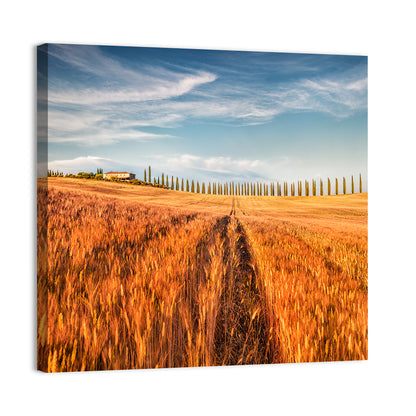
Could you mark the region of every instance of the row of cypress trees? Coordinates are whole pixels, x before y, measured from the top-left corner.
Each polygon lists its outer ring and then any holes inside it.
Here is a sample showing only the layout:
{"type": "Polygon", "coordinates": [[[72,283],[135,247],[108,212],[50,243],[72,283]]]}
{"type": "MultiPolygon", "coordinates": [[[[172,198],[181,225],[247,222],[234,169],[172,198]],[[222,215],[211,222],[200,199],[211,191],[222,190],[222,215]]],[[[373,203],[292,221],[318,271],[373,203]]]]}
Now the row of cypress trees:
{"type": "MultiPolygon", "coordinates": [[[[248,196],[316,196],[318,193],[318,188],[317,181],[313,179],[310,184],[306,179],[304,182],[300,181],[291,183],[284,181],[283,183],[273,182],[269,184],[257,182],[252,182],[236,183],[232,181],[224,183],[216,182],[202,182],[170,176],[163,173],[159,176],[152,179],[151,167],[149,166],[144,172],[144,182],[161,186],[168,189],[187,192],[207,194],[225,195],[248,196]],[[312,191],[309,190],[311,185],[312,191]]],[[[335,193],[332,193],[331,179],[327,177],[327,195],[339,195],[339,185],[338,178],[335,178],[335,193]]],[[[346,177],[342,178],[342,193],[347,194],[347,186],[346,177]]],[[[319,195],[324,196],[324,182],[320,178],[319,185],[319,195]]],[[[351,193],[355,193],[354,178],[352,174],[351,179],[351,193]]],[[[359,178],[359,192],[362,193],[362,178],[360,173],[359,178]]]]}

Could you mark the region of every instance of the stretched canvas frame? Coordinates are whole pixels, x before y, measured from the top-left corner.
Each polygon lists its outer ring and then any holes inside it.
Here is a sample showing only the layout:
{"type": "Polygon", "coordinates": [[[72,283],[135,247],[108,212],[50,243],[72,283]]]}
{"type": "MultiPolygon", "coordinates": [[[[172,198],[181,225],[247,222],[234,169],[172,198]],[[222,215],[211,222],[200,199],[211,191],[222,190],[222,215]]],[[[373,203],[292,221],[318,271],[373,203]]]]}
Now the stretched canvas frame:
{"type": "Polygon", "coordinates": [[[367,309],[367,57],[361,56],[326,55],[48,44],[38,46],[38,337],[38,369],[47,372],[361,360],[367,359],[368,326],[367,309]]]}

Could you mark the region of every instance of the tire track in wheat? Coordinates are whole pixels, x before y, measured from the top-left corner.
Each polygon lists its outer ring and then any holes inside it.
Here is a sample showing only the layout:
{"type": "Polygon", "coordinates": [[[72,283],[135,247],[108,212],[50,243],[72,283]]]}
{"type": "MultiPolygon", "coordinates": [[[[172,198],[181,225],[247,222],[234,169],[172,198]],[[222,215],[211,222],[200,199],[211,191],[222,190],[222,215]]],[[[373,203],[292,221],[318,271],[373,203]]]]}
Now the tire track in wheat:
{"type": "Polygon", "coordinates": [[[235,198],[233,198],[232,210],[221,233],[223,237],[223,261],[225,265],[225,271],[219,311],[216,324],[215,337],[215,360],[218,364],[227,365],[267,363],[271,362],[267,327],[260,301],[260,294],[257,286],[254,263],[246,234],[242,225],[236,216],[236,207],[235,198]]]}

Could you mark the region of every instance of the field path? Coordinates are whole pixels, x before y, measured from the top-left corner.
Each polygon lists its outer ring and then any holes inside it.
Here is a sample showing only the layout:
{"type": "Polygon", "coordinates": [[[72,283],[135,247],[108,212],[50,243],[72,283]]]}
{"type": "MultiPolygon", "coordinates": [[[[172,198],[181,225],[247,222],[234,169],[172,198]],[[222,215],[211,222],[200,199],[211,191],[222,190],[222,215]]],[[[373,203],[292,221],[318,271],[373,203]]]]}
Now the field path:
{"type": "Polygon", "coordinates": [[[215,355],[217,364],[228,365],[266,363],[271,362],[268,334],[265,318],[261,307],[260,296],[256,280],[254,262],[246,233],[242,225],[236,216],[236,199],[232,198],[232,209],[229,216],[224,217],[217,222],[216,231],[220,233],[224,250],[224,257],[223,261],[226,266],[224,277],[223,291],[221,295],[220,307],[217,319],[215,334],[215,355]]]}

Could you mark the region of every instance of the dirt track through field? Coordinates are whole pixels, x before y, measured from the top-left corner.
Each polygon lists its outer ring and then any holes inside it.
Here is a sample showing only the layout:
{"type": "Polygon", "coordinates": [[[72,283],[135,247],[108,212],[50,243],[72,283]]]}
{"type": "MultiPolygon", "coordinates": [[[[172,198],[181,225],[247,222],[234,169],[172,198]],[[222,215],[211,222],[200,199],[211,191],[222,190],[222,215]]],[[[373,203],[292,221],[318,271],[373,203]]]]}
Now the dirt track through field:
{"type": "MultiPolygon", "coordinates": [[[[223,288],[220,299],[218,313],[216,317],[213,352],[213,358],[216,365],[229,365],[267,363],[272,362],[268,337],[269,333],[261,306],[259,290],[257,285],[254,264],[247,236],[243,226],[236,216],[236,206],[234,197],[230,214],[217,220],[211,234],[211,242],[219,237],[223,251],[223,263],[225,267],[223,277],[223,288]]],[[[210,244],[205,245],[206,255],[210,252],[210,244]]]]}

